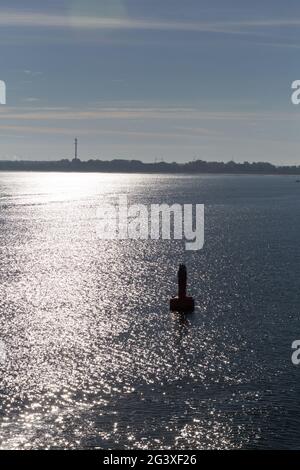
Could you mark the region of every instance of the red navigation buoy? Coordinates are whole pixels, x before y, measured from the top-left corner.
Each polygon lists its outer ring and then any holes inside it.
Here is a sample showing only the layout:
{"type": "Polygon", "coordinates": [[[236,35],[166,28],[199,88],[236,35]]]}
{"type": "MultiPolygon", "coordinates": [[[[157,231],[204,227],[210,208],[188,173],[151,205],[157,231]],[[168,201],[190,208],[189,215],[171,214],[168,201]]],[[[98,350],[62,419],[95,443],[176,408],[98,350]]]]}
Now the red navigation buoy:
{"type": "Polygon", "coordinates": [[[194,301],[193,297],[186,296],[187,290],[187,273],[186,266],[180,263],[178,273],[178,297],[174,297],[170,299],[170,311],[186,312],[190,312],[194,310],[194,301]]]}

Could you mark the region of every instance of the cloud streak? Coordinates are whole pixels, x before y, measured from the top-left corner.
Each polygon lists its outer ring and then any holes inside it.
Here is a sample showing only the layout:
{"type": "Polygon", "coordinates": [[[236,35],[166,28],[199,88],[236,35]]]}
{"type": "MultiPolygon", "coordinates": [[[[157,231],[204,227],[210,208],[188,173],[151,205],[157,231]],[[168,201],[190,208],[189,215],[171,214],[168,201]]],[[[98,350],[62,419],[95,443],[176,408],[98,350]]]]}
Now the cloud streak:
{"type": "Polygon", "coordinates": [[[84,16],[75,16],[49,13],[45,13],[34,11],[0,10],[0,26],[5,27],[28,27],[64,29],[73,28],[87,30],[135,30],[175,32],[204,32],[234,34],[250,34],[255,30],[263,30],[267,28],[281,28],[300,27],[300,18],[284,19],[273,19],[246,21],[222,21],[208,22],[204,21],[200,22],[186,21],[167,21],[127,18],[116,18],[84,16]]]}
{"type": "Polygon", "coordinates": [[[200,129],[174,129],[174,132],[158,131],[127,130],[117,129],[92,129],[53,127],[49,126],[43,127],[23,125],[8,125],[0,123],[0,130],[33,134],[68,135],[66,136],[83,135],[104,135],[125,136],[137,139],[140,138],[151,138],[149,139],[157,138],[161,139],[161,138],[169,140],[172,139],[180,140],[185,138],[189,139],[203,137],[203,136],[215,138],[220,133],[213,132],[206,129],[198,128],[200,129]]]}
{"type": "Polygon", "coordinates": [[[185,107],[119,107],[93,108],[85,110],[65,107],[59,108],[28,107],[20,108],[6,107],[0,109],[0,120],[31,121],[45,121],[58,120],[71,122],[76,121],[119,120],[183,120],[229,121],[290,121],[299,120],[298,113],[258,111],[254,112],[232,111],[203,111],[197,108],[185,107]]]}

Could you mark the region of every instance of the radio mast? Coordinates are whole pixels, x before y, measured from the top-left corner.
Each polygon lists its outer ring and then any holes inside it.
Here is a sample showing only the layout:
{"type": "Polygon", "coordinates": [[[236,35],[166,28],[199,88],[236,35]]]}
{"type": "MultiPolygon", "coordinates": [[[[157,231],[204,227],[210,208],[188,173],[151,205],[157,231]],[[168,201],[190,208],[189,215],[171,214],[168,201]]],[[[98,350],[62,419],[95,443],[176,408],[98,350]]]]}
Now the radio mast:
{"type": "Polygon", "coordinates": [[[77,160],[78,158],[78,140],[79,139],[75,138],[75,154],[74,159],[77,160]]]}

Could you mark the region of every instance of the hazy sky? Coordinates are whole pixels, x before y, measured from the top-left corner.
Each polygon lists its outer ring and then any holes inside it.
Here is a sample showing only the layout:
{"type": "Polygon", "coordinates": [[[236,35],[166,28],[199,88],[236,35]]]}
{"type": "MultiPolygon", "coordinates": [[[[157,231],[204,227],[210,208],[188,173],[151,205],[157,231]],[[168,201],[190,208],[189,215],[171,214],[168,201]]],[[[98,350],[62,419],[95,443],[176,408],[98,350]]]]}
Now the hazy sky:
{"type": "Polygon", "coordinates": [[[146,161],[163,158],[167,161],[187,161],[195,157],[210,160],[263,160],[278,163],[300,163],[300,108],[291,104],[291,82],[300,78],[300,0],[252,0],[246,3],[239,0],[73,0],[0,0],[0,78],[7,84],[7,106],[0,105],[0,159],[51,159],[72,157],[74,136],[79,136],[79,157],[110,159],[116,157],[134,158],[146,161]]]}

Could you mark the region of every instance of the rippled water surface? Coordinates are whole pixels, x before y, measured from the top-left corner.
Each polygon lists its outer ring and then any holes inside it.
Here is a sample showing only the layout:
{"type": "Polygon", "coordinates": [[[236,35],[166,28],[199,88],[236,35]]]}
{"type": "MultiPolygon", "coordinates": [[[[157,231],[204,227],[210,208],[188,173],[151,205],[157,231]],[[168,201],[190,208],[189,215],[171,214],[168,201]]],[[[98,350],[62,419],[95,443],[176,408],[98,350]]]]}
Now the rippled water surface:
{"type": "Polygon", "coordinates": [[[180,176],[35,173],[0,173],[0,339],[5,343],[6,359],[0,362],[0,430],[1,448],[200,448],[300,448],[300,369],[291,364],[291,342],[300,337],[299,313],[300,309],[300,188],[293,177],[215,176],[180,176]],[[96,233],[96,210],[109,197],[126,193],[130,203],[205,203],[205,247],[199,252],[186,252],[182,241],[100,241],[96,233]],[[169,297],[176,293],[176,269],[182,260],[188,264],[189,290],[196,299],[197,307],[194,313],[184,318],[168,312],[169,297]]]}

